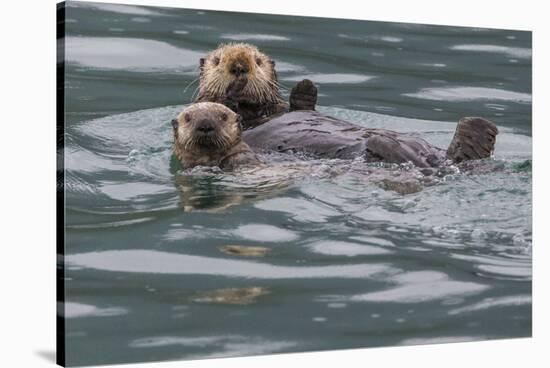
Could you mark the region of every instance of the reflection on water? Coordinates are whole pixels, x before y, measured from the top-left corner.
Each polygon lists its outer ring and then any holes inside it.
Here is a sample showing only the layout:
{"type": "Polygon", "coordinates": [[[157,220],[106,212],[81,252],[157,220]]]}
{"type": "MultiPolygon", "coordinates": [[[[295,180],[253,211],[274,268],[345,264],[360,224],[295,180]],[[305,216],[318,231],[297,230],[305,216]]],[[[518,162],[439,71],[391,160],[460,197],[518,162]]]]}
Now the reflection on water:
{"type": "Polygon", "coordinates": [[[468,44],[464,45],[456,45],[451,47],[452,50],[471,51],[475,52],[479,52],[500,53],[505,54],[511,57],[521,58],[525,58],[530,59],[532,55],[532,52],[530,48],[510,47],[503,46],[499,45],[485,45],[468,44]]]}
{"type": "Polygon", "coordinates": [[[379,273],[391,271],[389,267],[382,264],[370,265],[366,264],[319,266],[307,266],[295,267],[274,265],[266,263],[215,258],[145,250],[120,250],[77,254],[66,256],[67,266],[76,266],[80,268],[90,268],[99,270],[123,272],[194,275],[221,275],[229,277],[239,277],[263,279],[310,278],[367,278],[379,273]]]}
{"type": "MultiPolygon", "coordinates": [[[[65,44],[67,52],[67,60],[86,67],[129,70],[148,71],[158,69],[168,69],[174,71],[181,71],[193,69],[196,65],[198,59],[204,55],[203,53],[176,48],[166,43],[157,41],[133,38],[133,39],[109,37],[66,37],[65,44]]],[[[109,28],[112,30],[125,31],[122,29],[109,28]]]]}
{"type": "Polygon", "coordinates": [[[289,38],[282,36],[273,35],[265,34],[223,34],[220,36],[222,39],[226,39],[236,41],[245,41],[249,42],[258,41],[288,41],[289,38]]]}
{"type": "Polygon", "coordinates": [[[353,301],[379,302],[396,303],[417,303],[439,299],[444,299],[453,296],[465,296],[482,292],[488,288],[486,285],[468,282],[461,282],[449,280],[447,275],[439,272],[424,271],[412,272],[399,275],[390,278],[390,281],[397,283],[398,286],[382,291],[369,293],[360,295],[356,295],[350,298],[353,301]]]}
{"type": "Polygon", "coordinates": [[[531,335],[531,208],[531,35],[525,32],[429,26],[408,24],[311,19],[217,12],[104,4],[71,3],[67,13],[66,64],[66,290],[67,302],[62,310],[67,320],[67,361],[73,365],[198,358],[357,347],[438,343],[531,335]],[[419,192],[403,195],[380,183],[381,179],[412,180],[420,173],[407,165],[366,165],[359,160],[306,160],[297,155],[261,153],[268,167],[227,174],[213,168],[178,171],[171,159],[171,119],[191,100],[196,88],[198,59],[221,42],[253,42],[275,59],[285,97],[293,83],[307,76],[319,85],[319,111],[369,127],[393,129],[423,137],[436,146],[447,147],[460,116],[483,116],[496,121],[500,129],[494,159],[484,162],[471,174],[455,166],[440,172],[419,192]]]}
{"type": "MultiPolygon", "coordinates": [[[[450,87],[448,88],[426,88],[414,93],[405,94],[406,96],[425,99],[434,100],[459,101],[481,100],[485,99],[494,101],[495,100],[520,102],[521,103],[531,103],[531,94],[513,92],[504,90],[478,87],[450,87]]],[[[506,108],[506,105],[499,105],[503,107],[506,108]]]]}
{"type": "Polygon", "coordinates": [[[99,308],[95,306],[79,303],[68,302],[66,301],[63,306],[64,310],[63,316],[66,318],[97,317],[116,316],[127,314],[127,310],[123,308],[109,307],[111,308],[99,308]]]}
{"type": "Polygon", "coordinates": [[[287,81],[298,82],[304,79],[309,79],[318,83],[325,83],[323,84],[331,83],[344,84],[363,83],[375,77],[370,76],[353,74],[346,74],[342,73],[334,74],[319,74],[312,74],[300,75],[285,77],[284,80],[287,81]]]}

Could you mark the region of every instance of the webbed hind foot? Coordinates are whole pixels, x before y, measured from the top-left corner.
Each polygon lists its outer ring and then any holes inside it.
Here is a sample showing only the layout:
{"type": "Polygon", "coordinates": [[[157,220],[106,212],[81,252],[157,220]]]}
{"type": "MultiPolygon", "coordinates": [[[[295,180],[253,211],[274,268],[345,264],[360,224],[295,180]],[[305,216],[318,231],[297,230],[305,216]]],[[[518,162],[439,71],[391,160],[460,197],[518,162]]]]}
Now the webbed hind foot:
{"type": "Polygon", "coordinates": [[[475,160],[490,157],[494,150],[498,129],[494,123],[488,120],[478,117],[465,117],[460,119],[458,124],[452,141],[447,151],[447,157],[457,163],[468,160],[475,160]]]}

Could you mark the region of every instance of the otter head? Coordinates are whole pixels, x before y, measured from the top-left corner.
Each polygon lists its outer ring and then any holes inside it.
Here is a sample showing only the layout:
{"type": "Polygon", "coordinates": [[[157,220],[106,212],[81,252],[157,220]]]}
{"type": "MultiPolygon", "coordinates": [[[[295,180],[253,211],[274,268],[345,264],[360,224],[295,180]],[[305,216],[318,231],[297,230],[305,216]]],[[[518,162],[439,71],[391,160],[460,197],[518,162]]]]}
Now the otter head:
{"type": "Polygon", "coordinates": [[[174,148],[176,155],[181,159],[183,152],[201,154],[206,152],[209,153],[217,153],[226,151],[234,145],[240,140],[242,128],[240,116],[222,104],[206,102],[200,102],[191,105],[183,110],[176,119],[172,120],[174,139],[174,148]]]}
{"type": "Polygon", "coordinates": [[[275,62],[252,45],[243,43],[231,43],[222,45],[200,60],[199,94],[198,101],[222,101],[228,98],[238,101],[244,101],[255,104],[278,103],[281,99],[279,92],[275,70],[275,62]]]}

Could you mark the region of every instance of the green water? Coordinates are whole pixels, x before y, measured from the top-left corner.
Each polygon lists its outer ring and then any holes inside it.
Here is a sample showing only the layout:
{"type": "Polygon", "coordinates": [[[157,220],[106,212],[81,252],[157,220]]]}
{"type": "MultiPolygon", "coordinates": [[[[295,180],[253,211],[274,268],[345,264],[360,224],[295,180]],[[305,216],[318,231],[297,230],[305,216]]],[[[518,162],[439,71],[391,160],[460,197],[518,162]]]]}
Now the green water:
{"type": "Polygon", "coordinates": [[[531,336],[531,34],[526,32],[230,13],[161,8],[71,3],[66,12],[66,113],[65,155],[66,241],[65,303],[67,364],[78,365],[202,358],[224,356],[522,337],[531,336]],[[452,174],[421,192],[404,196],[380,189],[361,174],[362,163],[324,160],[303,163],[300,159],[266,155],[265,159],[279,169],[267,174],[232,175],[206,169],[180,174],[170,169],[171,143],[170,120],[191,100],[196,87],[198,59],[223,41],[250,41],[276,60],[280,82],[288,88],[306,76],[318,84],[320,111],[372,127],[381,127],[416,134],[441,147],[447,147],[460,116],[483,116],[496,122],[500,128],[494,160],[507,170],[481,175],[452,174]],[[250,257],[222,252],[224,245],[260,246],[270,250],[264,257],[250,257]],[[287,161],[304,168],[305,175],[284,170],[287,161]]]}

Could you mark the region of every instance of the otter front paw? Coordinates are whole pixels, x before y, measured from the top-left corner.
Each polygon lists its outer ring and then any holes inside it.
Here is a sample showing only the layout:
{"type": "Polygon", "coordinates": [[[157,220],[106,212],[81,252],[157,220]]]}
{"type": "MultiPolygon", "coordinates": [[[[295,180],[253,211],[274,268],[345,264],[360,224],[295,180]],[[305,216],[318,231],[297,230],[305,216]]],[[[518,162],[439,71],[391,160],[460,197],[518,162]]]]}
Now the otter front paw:
{"type": "Polygon", "coordinates": [[[289,100],[290,102],[290,111],[301,110],[315,110],[315,105],[317,101],[317,89],[313,83],[309,79],[305,79],[300,82],[292,89],[289,100]]]}

